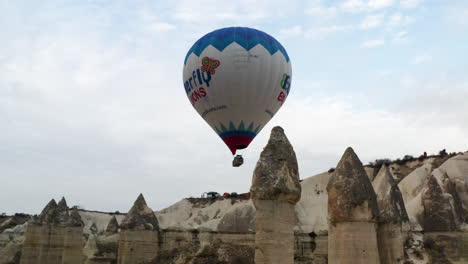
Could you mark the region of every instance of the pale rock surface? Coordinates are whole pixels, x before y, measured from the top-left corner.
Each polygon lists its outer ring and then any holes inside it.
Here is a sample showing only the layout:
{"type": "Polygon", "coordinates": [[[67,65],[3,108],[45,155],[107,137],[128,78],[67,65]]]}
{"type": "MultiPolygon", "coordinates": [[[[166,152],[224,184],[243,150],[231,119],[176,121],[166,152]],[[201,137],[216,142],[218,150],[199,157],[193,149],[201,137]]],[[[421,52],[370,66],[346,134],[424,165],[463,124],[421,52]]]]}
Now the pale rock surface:
{"type": "Polygon", "coordinates": [[[217,227],[218,232],[235,233],[247,233],[255,231],[255,224],[256,210],[251,201],[250,202],[251,206],[246,206],[240,203],[236,203],[229,208],[226,212],[221,218],[217,227]]]}
{"type": "Polygon", "coordinates": [[[404,202],[412,229],[416,231],[422,231],[423,227],[422,222],[424,218],[424,209],[422,205],[422,193],[424,186],[424,184],[430,176],[432,172],[433,167],[431,163],[426,163],[417,168],[399,182],[398,186],[401,192],[404,202]]]}
{"type": "Polygon", "coordinates": [[[281,127],[274,127],[272,131],[267,145],[262,152],[255,168],[252,181],[251,192],[252,197],[256,210],[255,231],[255,264],[294,264],[294,234],[295,216],[294,205],[300,200],[301,190],[301,186],[299,181],[298,166],[295,153],[290,143],[281,127]]]}
{"type": "Polygon", "coordinates": [[[328,248],[328,264],[380,264],[377,237],[377,223],[379,211],[377,205],[376,195],[369,179],[360,160],[354,152],[352,148],[347,148],[333,173],[330,178],[327,186],[328,196],[328,211],[329,225],[328,248]]]}
{"type": "Polygon", "coordinates": [[[22,247],[24,242],[24,234],[26,227],[29,224],[27,223],[24,224],[15,226],[15,227],[4,230],[0,235],[0,264],[4,264],[19,263],[19,259],[21,254],[22,247]]]}
{"type": "Polygon", "coordinates": [[[97,255],[99,251],[98,248],[97,243],[97,239],[96,235],[92,234],[90,234],[85,245],[83,249],[83,252],[87,259],[90,259],[97,255]]]}
{"type": "Polygon", "coordinates": [[[297,223],[295,230],[302,233],[309,233],[313,232],[324,235],[328,233],[328,224],[327,220],[328,208],[328,194],[326,189],[331,173],[326,172],[304,179],[301,183],[302,187],[301,198],[294,208],[297,216],[297,223]]]}
{"type": "Polygon", "coordinates": [[[79,210],[78,213],[84,224],[84,233],[86,234],[90,234],[90,228],[94,223],[97,228],[99,233],[105,232],[106,229],[108,224],[111,219],[111,218],[115,216],[118,223],[121,223],[124,218],[125,218],[125,214],[111,214],[102,212],[98,212],[79,210]]]}

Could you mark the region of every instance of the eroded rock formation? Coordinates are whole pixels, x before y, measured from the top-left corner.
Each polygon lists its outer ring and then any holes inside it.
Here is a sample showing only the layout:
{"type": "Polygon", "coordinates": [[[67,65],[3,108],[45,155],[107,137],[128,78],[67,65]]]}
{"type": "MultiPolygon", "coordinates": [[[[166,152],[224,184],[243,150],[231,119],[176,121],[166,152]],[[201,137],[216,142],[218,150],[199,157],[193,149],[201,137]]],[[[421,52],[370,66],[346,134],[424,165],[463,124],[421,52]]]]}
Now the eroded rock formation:
{"type": "Polygon", "coordinates": [[[148,207],[146,202],[142,194],[140,194],[132,207],[120,225],[121,229],[119,241],[117,263],[121,264],[134,263],[146,263],[156,258],[159,247],[159,226],[158,221],[152,209],[148,207]]]}
{"type": "Polygon", "coordinates": [[[294,234],[293,230],[295,223],[294,205],[299,201],[301,193],[301,186],[299,181],[298,166],[295,153],[290,143],[281,127],[274,127],[272,131],[267,145],[262,152],[259,160],[254,171],[251,189],[251,194],[256,208],[255,239],[255,264],[294,264],[294,234]]]}
{"type": "Polygon", "coordinates": [[[431,175],[426,182],[426,187],[422,194],[422,202],[424,209],[424,214],[423,227],[426,232],[431,231],[452,231],[457,230],[457,226],[455,221],[455,217],[453,213],[453,209],[449,199],[451,199],[443,193],[442,189],[434,176],[431,175]]]}
{"type": "Polygon", "coordinates": [[[379,264],[379,253],[377,243],[377,222],[379,213],[376,199],[376,195],[369,179],[360,160],[354,152],[352,148],[347,148],[336,168],[329,180],[327,188],[328,194],[328,215],[330,223],[329,225],[328,248],[328,259],[330,264],[379,264]]]}
{"type": "Polygon", "coordinates": [[[377,236],[378,240],[379,252],[381,264],[388,264],[403,263],[404,259],[404,248],[403,246],[405,238],[403,227],[403,224],[405,224],[409,221],[402,195],[398,187],[389,170],[388,166],[383,165],[372,183],[377,197],[377,202],[379,210],[379,220],[377,236]]]}
{"type": "Polygon", "coordinates": [[[69,209],[64,198],[57,205],[54,199],[51,200],[41,213],[36,220],[28,224],[25,235],[25,239],[21,257],[21,264],[35,264],[39,263],[56,264],[68,263],[73,264],[81,264],[85,260],[82,251],[84,243],[83,236],[83,226],[81,221],[75,212],[71,218],[69,214],[69,209]]]}

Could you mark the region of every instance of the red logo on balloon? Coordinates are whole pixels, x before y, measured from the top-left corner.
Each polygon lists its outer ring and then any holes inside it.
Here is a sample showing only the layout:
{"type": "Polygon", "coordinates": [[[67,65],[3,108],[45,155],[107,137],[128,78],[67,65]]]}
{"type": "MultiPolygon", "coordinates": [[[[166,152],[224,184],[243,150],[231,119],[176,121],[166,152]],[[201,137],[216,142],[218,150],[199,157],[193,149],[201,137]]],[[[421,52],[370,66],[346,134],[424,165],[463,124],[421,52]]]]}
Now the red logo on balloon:
{"type": "Polygon", "coordinates": [[[220,66],[220,61],[218,60],[207,57],[203,57],[202,60],[202,64],[201,68],[202,72],[210,72],[210,74],[214,75],[215,73],[215,69],[220,66]]]}

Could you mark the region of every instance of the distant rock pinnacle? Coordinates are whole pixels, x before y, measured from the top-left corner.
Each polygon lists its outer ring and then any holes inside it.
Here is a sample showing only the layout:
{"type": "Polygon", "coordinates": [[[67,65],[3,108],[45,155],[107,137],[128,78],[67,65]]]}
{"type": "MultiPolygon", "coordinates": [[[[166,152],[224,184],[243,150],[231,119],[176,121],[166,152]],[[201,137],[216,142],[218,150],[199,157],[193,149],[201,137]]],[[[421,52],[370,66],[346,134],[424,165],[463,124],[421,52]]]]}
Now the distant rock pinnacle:
{"type": "Polygon", "coordinates": [[[112,217],[109,222],[106,228],[106,233],[113,234],[118,232],[118,230],[119,226],[117,220],[115,216],[112,216],[112,217]]]}
{"type": "Polygon", "coordinates": [[[262,152],[255,168],[251,188],[252,198],[259,200],[283,200],[294,204],[300,199],[301,191],[301,186],[299,181],[298,166],[296,156],[294,151],[282,128],[278,126],[273,128],[267,145],[262,152]]]}
{"type": "Polygon", "coordinates": [[[328,196],[328,214],[331,222],[366,221],[377,221],[378,215],[378,210],[375,192],[361,162],[351,147],[345,151],[335,170],[331,176],[327,186],[328,196]]]}
{"type": "Polygon", "coordinates": [[[57,217],[57,204],[55,200],[53,198],[46,206],[38,217],[38,223],[42,224],[53,223],[54,223],[57,217]]]}
{"type": "Polygon", "coordinates": [[[422,197],[422,201],[424,209],[424,216],[423,227],[425,232],[432,231],[455,231],[457,228],[455,221],[455,218],[453,213],[453,209],[450,202],[444,194],[442,190],[435,177],[432,174],[428,179],[426,183],[426,187],[423,193],[422,197]]]}
{"type": "Polygon", "coordinates": [[[144,198],[142,194],[140,194],[135,202],[133,206],[127,214],[121,224],[121,229],[138,230],[159,230],[159,224],[157,219],[152,209],[148,207],[144,198]]]}
{"type": "Polygon", "coordinates": [[[379,222],[396,222],[409,221],[403,198],[399,188],[391,174],[388,166],[383,165],[372,183],[374,189],[377,196],[377,200],[379,211],[379,222]]]}
{"type": "Polygon", "coordinates": [[[66,201],[64,197],[62,197],[57,206],[57,223],[65,224],[68,222],[69,218],[68,207],[66,201]]]}

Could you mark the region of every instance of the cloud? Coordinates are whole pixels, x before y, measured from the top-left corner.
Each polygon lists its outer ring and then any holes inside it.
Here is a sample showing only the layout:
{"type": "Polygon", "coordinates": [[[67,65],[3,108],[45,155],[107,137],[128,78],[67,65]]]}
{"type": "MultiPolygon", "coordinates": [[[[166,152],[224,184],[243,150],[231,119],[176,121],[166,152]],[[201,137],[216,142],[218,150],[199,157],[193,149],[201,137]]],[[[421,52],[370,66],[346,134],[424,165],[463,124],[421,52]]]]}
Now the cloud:
{"type": "Polygon", "coordinates": [[[433,58],[432,55],[428,54],[421,54],[423,55],[418,55],[414,57],[410,60],[410,63],[413,64],[417,65],[426,63],[431,62],[433,58]]]}
{"type": "Polygon", "coordinates": [[[226,1],[221,4],[216,0],[201,0],[196,2],[189,0],[181,0],[178,3],[173,12],[172,16],[175,20],[186,23],[205,24],[211,24],[214,22],[234,22],[245,21],[250,22],[263,20],[270,17],[277,17],[286,16],[289,12],[295,8],[294,3],[277,0],[262,0],[252,1],[248,0],[230,1],[226,1]]]}
{"type": "Polygon", "coordinates": [[[325,38],[330,35],[335,34],[339,32],[348,32],[353,30],[355,28],[351,25],[335,25],[319,27],[315,27],[307,29],[302,28],[299,24],[289,28],[281,29],[280,32],[281,35],[286,38],[291,37],[297,37],[301,36],[307,39],[321,39],[325,38]]]}
{"type": "Polygon", "coordinates": [[[361,44],[361,47],[366,48],[373,48],[384,45],[385,44],[385,40],[381,39],[376,39],[374,40],[370,40],[366,41],[361,44]]]}
{"type": "Polygon", "coordinates": [[[391,16],[390,17],[387,23],[387,26],[390,27],[395,27],[406,26],[411,24],[414,23],[415,19],[413,17],[409,16],[405,16],[400,13],[396,13],[391,16]]]}
{"type": "Polygon", "coordinates": [[[378,27],[382,24],[384,17],[384,15],[383,14],[379,14],[377,15],[369,15],[365,17],[359,26],[362,29],[370,29],[378,27]]]}
{"type": "Polygon", "coordinates": [[[404,8],[415,8],[421,5],[424,1],[425,0],[400,0],[400,6],[404,8]]]}
{"type": "Polygon", "coordinates": [[[409,39],[408,38],[408,32],[406,31],[401,31],[396,33],[392,40],[392,43],[397,44],[403,44],[408,43],[409,39]]]}
{"type": "Polygon", "coordinates": [[[332,17],[336,16],[339,10],[337,7],[331,6],[333,7],[314,7],[306,9],[304,12],[307,15],[315,16],[320,17],[332,17]]]}
{"type": "Polygon", "coordinates": [[[289,28],[285,28],[280,30],[280,35],[285,38],[291,37],[302,36],[304,35],[304,31],[301,25],[296,25],[289,28]]]}
{"type": "Polygon", "coordinates": [[[394,0],[348,0],[344,2],[340,6],[342,10],[350,12],[368,12],[386,8],[393,6],[395,2],[394,0]]]}
{"type": "Polygon", "coordinates": [[[167,23],[162,22],[160,23],[155,23],[150,25],[151,29],[157,32],[162,32],[174,30],[177,27],[173,24],[167,23]]]}

